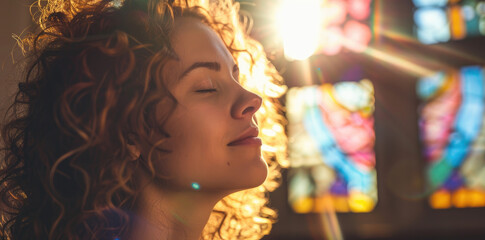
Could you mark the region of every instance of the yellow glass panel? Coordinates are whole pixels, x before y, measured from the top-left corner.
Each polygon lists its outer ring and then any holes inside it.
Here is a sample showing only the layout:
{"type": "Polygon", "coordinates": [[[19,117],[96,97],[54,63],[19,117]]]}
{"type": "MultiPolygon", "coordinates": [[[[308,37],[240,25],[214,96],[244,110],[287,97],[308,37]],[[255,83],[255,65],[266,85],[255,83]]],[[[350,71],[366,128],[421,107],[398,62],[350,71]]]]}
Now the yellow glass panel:
{"type": "Polygon", "coordinates": [[[479,190],[469,190],[468,193],[468,205],[471,207],[484,207],[485,205],[485,194],[483,191],[479,190]]]}
{"type": "Polygon", "coordinates": [[[347,199],[347,197],[343,196],[334,195],[332,199],[333,201],[334,207],[337,212],[348,212],[350,211],[349,206],[347,199]]]}
{"type": "Polygon", "coordinates": [[[435,209],[443,209],[450,208],[451,206],[451,196],[449,192],[445,190],[439,190],[432,194],[429,199],[431,207],[435,209]]]}
{"type": "Polygon", "coordinates": [[[467,207],[467,200],[468,190],[465,188],[461,188],[452,193],[451,199],[452,205],[458,208],[462,208],[467,207]]]}
{"type": "Polygon", "coordinates": [[[300,198],[296,200],[292,203],[292,207],[295,212],[298,213],[308,213],[312,211],[314,206],[314,199],[313,199],[309,197],[304,197],[306,198],[300,198]]]}
{"type": "Polygon", "coordinates": [[[350,191],[350,196],[348,200],[349,205],[352,212],[370,212],[374,207],[374,201],[368,196],[362,193],[355,191],[351,192],[350,191]]]}
{"type": "Polygon", "coordinates": [[[463,18],[462,15],[461,7],[459,6],[451,6],[449,9],[450,31],[451,29],[451,38],[455,40],[465,38],[466,34],[466,26],[463,18]]]}

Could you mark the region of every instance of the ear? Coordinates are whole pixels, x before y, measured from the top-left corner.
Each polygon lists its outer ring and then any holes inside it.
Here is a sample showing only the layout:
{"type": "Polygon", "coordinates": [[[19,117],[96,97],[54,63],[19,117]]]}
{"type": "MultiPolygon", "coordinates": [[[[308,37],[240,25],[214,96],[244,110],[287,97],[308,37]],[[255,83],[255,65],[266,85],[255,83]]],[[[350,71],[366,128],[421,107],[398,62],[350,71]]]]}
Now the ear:
{"type": "Polygon", "coordinates": [[[130,158],[133,162],[134,161],[140,158],[141,153],[138,147],[137,147],[133,144],[127,144],[127,148],[129,152],[130,156],[130,158]]]}

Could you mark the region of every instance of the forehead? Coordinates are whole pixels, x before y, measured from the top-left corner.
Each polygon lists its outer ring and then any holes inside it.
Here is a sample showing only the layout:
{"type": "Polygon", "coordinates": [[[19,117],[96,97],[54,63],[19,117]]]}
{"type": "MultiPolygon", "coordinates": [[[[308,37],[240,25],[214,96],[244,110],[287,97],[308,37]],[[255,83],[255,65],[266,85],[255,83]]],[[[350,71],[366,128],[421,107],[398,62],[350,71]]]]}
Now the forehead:
{"type": "Polygon", "coordinates": [[[188,17],[186,18],[178,19],[175,24],[175,26],[171,41],[174,49],[179,58],[182,67],[186,67],[191,64],[198,61],[213,61],[220,62],[223,67],[227,63],[233,64],[233,59],[219,35],[211,28],[199,20],[188,17]]]}

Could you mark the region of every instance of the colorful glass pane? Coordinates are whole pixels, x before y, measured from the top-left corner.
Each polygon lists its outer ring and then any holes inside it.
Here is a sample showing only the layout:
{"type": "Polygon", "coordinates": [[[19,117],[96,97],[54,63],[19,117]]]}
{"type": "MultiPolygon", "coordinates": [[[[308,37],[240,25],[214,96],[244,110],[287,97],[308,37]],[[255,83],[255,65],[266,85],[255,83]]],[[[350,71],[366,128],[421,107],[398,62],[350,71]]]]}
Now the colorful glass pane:
{"type": "Polygon", "coordinates": [[[442,7],[446,5],[448,1],[449,0],[413,0],[414,5],[417,7],[428,7],[435,6],[442,7]]]}
{"type": "Polygon", "coordinates": [[[322,1],[322,9],[321,14],[323,23],[319,46],[315,54],[335,55],[346,49],[355,52],[363,52],[370,43],[372,39],[371,19],[373,2],[370,0],[349,0],[345,1],[341,0],[330,0],[328,1],[322,1]]]}
{"type": "Polygon", "coordinates": [[[451,40],[458,40],[473,36],[485,35],[485,0],[468,0],[458,1],[436,0],[412,0],[416,8],[414,13],[415,33],[420,42],[427,44],[432,44],[442,42],[447,42],[451,40]]]}
{"type": "Polygon", "coordinates": [[[414,19],[416,27],[416,33],[419,40],[423,43],[427,44],[431,44],[439,42],[447,42],[450,38],[450,31],[448,25],[448,21],[446,13],[443,9],[439,8],[427,8],[416,10],[414,14],[414,19]]]}
{"type": "Polygon", "coordinates": [[[289,143],[289,156],[291,165],[289,180],[289,201],[294,211],[299,213],[318,212],[329,208],[324,206],[324,203],[332,202],[332,208],[339,212],[367,212],[372,211],[377,201],[374,143],[375,137],[373,126],[374,92],[372,83],[368,80],[362,80],[358,82],[341,82],[334,84],[324,84],[320,86],[310,86],[290,89],[287,95],[287,108],[289,143]]]}
{"type": "Polygon", "coordinates": [[[485,207],[485,123],[484,119],[485,105],[484,69],[479,66],[471,66],[454,71],[437,73],[433,76],[420,79],[417,86],[418,95],[423,101],[420,112],[420,121],[421,137],[423,144],[424,155],[427,162],[427,177],[432,193],[429,199],[432,208],[469,207],[485,207]]]}

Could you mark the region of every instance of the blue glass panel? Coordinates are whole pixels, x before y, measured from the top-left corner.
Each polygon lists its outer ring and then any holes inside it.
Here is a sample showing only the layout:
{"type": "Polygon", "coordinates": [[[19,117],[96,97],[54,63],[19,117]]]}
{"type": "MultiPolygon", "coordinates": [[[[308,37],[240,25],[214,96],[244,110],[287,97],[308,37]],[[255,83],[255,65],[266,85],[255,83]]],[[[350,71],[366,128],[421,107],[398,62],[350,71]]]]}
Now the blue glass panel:
{"type": "Polygon", "coordinates": [[[420,41],[426,44],[430,44],[449,41],[450,37],[450,31],[449,27],[448,20],[445,10],[440,8],[423,8],[415,11],[414,15],[414,19],[416,24],[417,29],[416,30],[418,38],[420,41]]]}
{"type": "Polygon", "coordinates": [[[448,0],[413,0],[414,5],[417,7],[425,7],[436,6],[443,7],[447,5],[448,0]]]}

